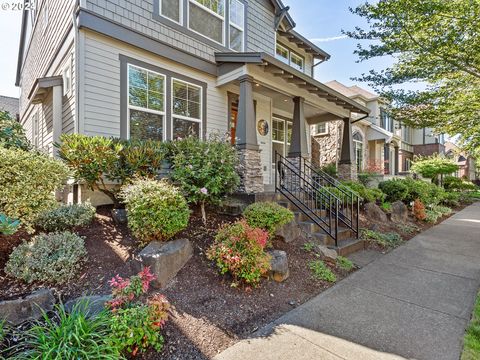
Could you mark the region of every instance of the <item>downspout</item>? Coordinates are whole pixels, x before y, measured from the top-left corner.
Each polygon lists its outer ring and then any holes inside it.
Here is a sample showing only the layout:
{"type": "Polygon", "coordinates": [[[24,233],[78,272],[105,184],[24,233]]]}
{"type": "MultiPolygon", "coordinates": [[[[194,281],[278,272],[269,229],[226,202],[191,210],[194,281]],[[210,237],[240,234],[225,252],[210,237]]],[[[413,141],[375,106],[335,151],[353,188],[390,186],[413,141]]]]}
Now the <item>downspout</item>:
{"type": "Polygon", "coordinates": [[[79,93],[80,95],[79,86],[79,46],[78,42],[79,36],[79,31],[76,20],[77,16],[76,15],[80,5],[80,0],[77,0],[72,15],[72,21],[74,32],[74,38],[75,70],[75,110],[74,129],[74,133],[79,133],[79,117],[80,113],[79,100],[79,93]]]}

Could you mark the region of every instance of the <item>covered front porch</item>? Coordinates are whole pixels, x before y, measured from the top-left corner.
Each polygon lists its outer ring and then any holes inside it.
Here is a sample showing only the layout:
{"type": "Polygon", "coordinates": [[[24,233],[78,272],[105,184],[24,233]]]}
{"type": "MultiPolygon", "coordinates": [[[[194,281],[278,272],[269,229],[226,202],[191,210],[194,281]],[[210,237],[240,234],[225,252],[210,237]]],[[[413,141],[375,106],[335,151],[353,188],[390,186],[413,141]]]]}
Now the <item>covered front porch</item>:
{"type": "Polygon", "coordinates": [[[299,71],[264,53],[226,53],[216,55],[219,71],[217,86],[226,90],[228,94],[229,126],[233,144],[239,149],[241,161],[242,191],[248,193],[259,193],[272,188],[275,177],[275,151],[284,157],[310,159],[311,154],[310,141],[310,125],[336,120],[342,120],[344,129],[339,166],[339,175],[343,178],[355,178],[355,170],[351,123],[369,113],[368,109],[299,71]]]}

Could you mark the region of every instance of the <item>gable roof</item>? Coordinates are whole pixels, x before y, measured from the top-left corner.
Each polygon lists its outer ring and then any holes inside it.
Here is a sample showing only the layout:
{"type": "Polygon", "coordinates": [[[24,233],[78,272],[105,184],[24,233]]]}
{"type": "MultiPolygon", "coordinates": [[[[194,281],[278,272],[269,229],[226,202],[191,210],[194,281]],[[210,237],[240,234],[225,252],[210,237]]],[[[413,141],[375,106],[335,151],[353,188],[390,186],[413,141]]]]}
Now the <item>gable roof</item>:
{"type": "Polygon", "coordinates": [[[19,112],[19,99],[14,97],[4,96],[0,95],[0,111],[5,111],[9,112],[12,117],[14,117],[18,116],[19,112]]]}

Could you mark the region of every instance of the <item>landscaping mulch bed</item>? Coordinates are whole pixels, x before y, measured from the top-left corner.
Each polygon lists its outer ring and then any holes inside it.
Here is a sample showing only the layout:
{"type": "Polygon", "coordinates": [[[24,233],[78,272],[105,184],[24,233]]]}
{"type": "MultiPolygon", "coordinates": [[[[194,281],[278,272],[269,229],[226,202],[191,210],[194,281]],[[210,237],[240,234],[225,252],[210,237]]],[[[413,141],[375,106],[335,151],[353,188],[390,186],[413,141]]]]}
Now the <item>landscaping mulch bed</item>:
{"type": "MultiPolygon", "coordinates": [[[[314,279],[308,265],[309,261],[316,259],[315,255],[302,249],[307,240],[301,238],[289,244],[277,239],[273,240],[273,248],[287,251],[291,276],[284,283],[277,283],[272,280],[263,280],[258,288],[239,287],[235,288],[231,286],[232,279],[227,276],[221,276],[211,262],[206,259],[205,252],[213,240],[219,226],[234,221],[232,217],[209,213],[209,221],[205,229],[199,215],[196,211],[192,217],[188,228],[176,237],[190,239],[194,248],[194,255],[171,283],[162,292],[173,305],[172,316],[164,331],[165,339],[165,346],[162,353],[149,352],[135,356],[139,359],[206,359],[210,358],[242,338],[248,337],[252,332],[274,320],[286,312],[303,303],[332,285],[328,283],[314,279]]],[[[0,252],[0,300],[17,297],[44,286],[52,288],[63,301],[85,294],[107,294],[110,290],[107,281],[117,274],[128,276],[132,274],[128,262],[141,248],[132,237],[126,225],[116,225],[110,215],[110,207],[100,207],[94,222],[88,227],[76,229],[77,233],[85,238],[88,258],[79,277],[62,286],[36,283],[28,285],[17,281],[5,275],[3,269],[11,250],[23,240],[32,237],[27,234],[20,234],[1,243],[0,252]]],[[[335,270],[338,281],[348,274],[340,270],[335,270]]]]}

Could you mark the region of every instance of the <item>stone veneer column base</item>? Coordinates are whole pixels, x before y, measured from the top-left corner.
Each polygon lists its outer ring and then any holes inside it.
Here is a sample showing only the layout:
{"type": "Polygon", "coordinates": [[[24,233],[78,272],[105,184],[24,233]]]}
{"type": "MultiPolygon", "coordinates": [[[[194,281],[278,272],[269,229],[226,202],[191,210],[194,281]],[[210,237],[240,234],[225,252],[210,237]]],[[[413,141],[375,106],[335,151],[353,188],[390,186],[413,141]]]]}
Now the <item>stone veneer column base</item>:
{"type": "Polygon", "coordinates": [[[264,191],[263,176],[263,171],[261,162],[260,151],[251,149],[238,149],[239,155],[239,165],[237,169],[240,177],[240,181],[239,192],[249,194],[260,193],[264,191]]]}
{"type": "Polygon", "coordinates": [[[338,174],[338,178],[341,180],[357,180],[356,164],[339,164],[337,170],[338,174]]]}

